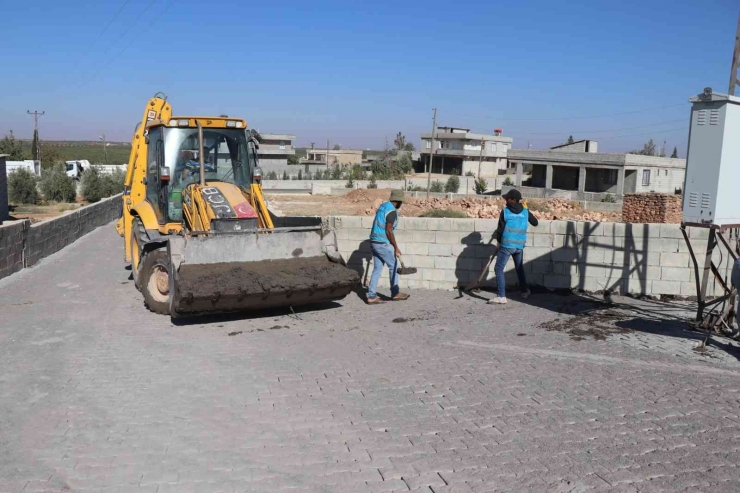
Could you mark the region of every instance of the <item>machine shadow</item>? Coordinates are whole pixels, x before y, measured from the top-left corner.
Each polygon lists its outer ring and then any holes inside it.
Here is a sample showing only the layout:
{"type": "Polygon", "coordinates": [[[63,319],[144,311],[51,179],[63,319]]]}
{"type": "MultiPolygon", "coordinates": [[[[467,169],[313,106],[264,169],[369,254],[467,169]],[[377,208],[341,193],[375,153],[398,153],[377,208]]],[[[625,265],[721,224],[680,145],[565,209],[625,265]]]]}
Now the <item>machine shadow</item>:
{"type": "Polygon", "coordinates": [[[249,311],[195,316],[190,317],[174,318],[171,319],[172,324],[176,326],[207,325],[226,322],[241,321],[258,320],[279,317],[290,317],[300,319],[300,315],[304,313],[309,313],[341,308],[341,303],[334,301],[329,301],[310,305],[306,305],[293,308],[289,307],[284,307],[272,308],[250,312],[249,311]]]}

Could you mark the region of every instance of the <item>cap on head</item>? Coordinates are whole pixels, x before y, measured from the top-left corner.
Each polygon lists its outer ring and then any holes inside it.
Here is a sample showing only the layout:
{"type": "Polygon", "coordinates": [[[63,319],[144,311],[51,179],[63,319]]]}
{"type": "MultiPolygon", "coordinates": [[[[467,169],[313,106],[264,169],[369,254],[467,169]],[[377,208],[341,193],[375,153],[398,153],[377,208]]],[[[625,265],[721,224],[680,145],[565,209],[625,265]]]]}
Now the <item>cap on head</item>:
{"type": "Polygon", "coordinates": [[[394,189],[391,193],[389,200],[391,202],[404,202],[405,198],[404,190],[400,190],[394,189]]]}
{"type": "Polygon", "coordinates": [[[519,191],[515,189],[510,189],[506,194],[502,196],[505,199],[510,199],[514,200],[519,201],[522,199],[522,195],[519,191]]]}

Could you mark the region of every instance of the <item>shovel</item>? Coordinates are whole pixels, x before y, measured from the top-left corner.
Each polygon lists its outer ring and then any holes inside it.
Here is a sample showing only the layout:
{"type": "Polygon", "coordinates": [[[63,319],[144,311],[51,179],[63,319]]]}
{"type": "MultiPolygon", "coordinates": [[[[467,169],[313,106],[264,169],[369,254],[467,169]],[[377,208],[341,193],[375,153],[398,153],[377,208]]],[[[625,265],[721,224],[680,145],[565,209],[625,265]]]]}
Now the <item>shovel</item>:
{"type": "Polygon", "coordinates": [[[465,287],[463,291],[467,292],[471,291],[481,284],[484,278],[488,272],[492,263],[498,252],[498,246],[492,254],[487,264],[483,269],[477,280],[465,287]]]}
{"type": "Polygon", "coordinates": [[[417,273],[417,268],[413,267],[406,267],[400,255],[399,254],[398,259],[401,265],[402,266],[397,269],[398,274],[401,275],[409,275],[417,273]]]}

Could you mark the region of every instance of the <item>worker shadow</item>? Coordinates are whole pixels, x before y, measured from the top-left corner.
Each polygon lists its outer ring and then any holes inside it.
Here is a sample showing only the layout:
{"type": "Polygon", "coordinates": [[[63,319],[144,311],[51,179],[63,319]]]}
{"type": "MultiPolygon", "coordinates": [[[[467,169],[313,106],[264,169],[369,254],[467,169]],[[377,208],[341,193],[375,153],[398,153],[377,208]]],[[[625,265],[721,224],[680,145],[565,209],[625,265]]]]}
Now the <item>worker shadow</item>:
{"type": "MultiPolygon", "coordinates": [[[[333,301],[329,301],[310,305],[304,305],[296,307],[283,307],[263,309],[252,312],[239,312],[196,316],[171,319],[172,325],[180,327],[199,325],[204,326],[239,321],[258,321],[272,318],[278,321],[285,318],[289,318],[297,320],[301,320],[301,314],[320,312],[327,310],[337,309],[342,307],[341,303],[333,301]]],[[[260,331],[260,328],[254,330],[260,331]]]]}
{"type": "Polygon", "coordinates": [[[479,289],[491,286],[491,281],[487,280],[489,272],[494,263],[489,263],[497,251],[497,247],[493,242],[493,235],[485,244],[483,240],[483,235],[479,232],[474,232],[462,238],[461,243],[465,246],[457,258],[455,265],[455,275],[457,283],[458,294],[458,298],[462,298],[466,294],[476,299],[486,300],[487,298],[481,295],[479,289]],[[478,289],[468,291],[464,290],[475,285],[478,289]],[[477,281],[481,279],[480,283],[477,281]]]}
{"type": "Polygon", "coordinates": [[[347,267],[358,273],[360,277],[360,281],[355,288],[355,292],[361,299],[365,300],[366,289],[369,284],[369,278],[372,270],[371,261],[372,263],[371,243],[368,239],[361,242],[356,250],[354,250],[347,261],[347,267]]]}

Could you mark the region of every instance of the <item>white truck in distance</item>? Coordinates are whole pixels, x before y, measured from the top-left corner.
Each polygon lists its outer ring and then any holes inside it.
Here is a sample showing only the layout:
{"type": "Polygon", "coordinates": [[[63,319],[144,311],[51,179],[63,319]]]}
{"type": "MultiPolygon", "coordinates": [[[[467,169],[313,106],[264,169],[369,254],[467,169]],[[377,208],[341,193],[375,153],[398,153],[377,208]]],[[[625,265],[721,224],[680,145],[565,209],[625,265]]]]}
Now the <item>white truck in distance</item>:
{"type": "Polygon", "coordinates": [[[126,171],[127,165],[103,165],[97,164],[93,165],[86,160],[65,161],[67,175],[75,179],[80,179],[83,171],[93,166],[98,169],[100,173],[107,174],[111,173],[117,170],[126,171]]]}

